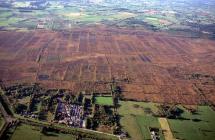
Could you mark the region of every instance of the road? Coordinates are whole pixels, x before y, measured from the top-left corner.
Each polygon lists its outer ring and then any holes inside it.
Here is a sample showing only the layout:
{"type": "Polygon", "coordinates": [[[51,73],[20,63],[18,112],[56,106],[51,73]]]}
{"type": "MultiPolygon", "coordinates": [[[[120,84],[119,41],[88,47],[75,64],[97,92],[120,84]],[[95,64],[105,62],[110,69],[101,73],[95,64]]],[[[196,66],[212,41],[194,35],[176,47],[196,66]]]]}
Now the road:
{"type": "Polygon", "coordinates": [[[1,139],[4,133],[7,129],[9,125],[13,123],[16,119],[13,118],[9,115],[7,113],[1,103],[0,104],[0,110],[5,121],[5,122],[1,130],[0,131],[0,139],[1,139]]]}
{"type": "MultiPolygon", "coordinates": [[[[1,130],[0,131],[0,139],[1,139],[4,133],[11,124],[16,121],[16,119],[12,117],[12,116],[8,114],[2,104],[2,102],[0,102],[0,111],[5,121],[5,122],[1,130]]],[[[0,92],[2,92],[1,86],[0,88],[0,92]]]]}

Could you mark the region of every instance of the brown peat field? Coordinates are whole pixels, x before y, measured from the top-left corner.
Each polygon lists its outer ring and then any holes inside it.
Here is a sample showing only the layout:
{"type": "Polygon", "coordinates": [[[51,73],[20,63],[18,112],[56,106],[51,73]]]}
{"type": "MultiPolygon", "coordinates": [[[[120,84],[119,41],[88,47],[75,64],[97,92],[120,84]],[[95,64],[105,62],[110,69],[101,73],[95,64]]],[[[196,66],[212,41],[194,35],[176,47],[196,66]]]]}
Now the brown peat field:
{"type": "Polygon", "coordinates": [[[200,104],[209,103],[215,103],[215,41],[206,39],[188,38],[173,36],[164,33],[130,30],[130,29],[96,28],[80,28],[69,31],[58,31],[38,30],[21,32],[13,31],[0,31],[0,79],[8,86],[18,83],[32,83],[36,82],[48,88],[61,88],[70,89],[75,93],[80,91],[93,92],[108,92],[110,89],[109,83],[114,79],[121,86],[124,99],[131,100],[148,101],[165,103],[200,104]]]}

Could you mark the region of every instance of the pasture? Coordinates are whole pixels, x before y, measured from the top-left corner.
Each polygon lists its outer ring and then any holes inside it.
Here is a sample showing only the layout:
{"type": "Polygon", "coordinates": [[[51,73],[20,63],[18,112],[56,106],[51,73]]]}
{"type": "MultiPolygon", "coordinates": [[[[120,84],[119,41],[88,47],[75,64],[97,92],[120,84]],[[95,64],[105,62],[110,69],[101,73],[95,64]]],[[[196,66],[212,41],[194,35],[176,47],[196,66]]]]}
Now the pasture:
{"type": "Polygon", "coordinates": [[[113,104],[113,98],[111,97],[96,97],[96,104],[103,105],[107,105],[112,106],[113,104]]]}
{"type": "Polygon", "coordinates": [[[128,101],[120,101],[120,105],[121,105],[118,111],[121,116],[121,120],[120,121],[123,127],[128,133],[131,138],[137,140],[147,139],[151,139],[149,128],[151,127],[160,129],[160,132],[161,140],[165,138],[163,136],[161,133],[161,127],[158,121],[158,118],[152,116],[152,114],[157,112],[158,110],[157,105],[159,104],[153,103],[138,102],[128,101]]]}
{"type": "Polygon", "coordinates": [[[171,120],[173,119],[168,119],[169,124],[175,138],[180,139],[193,140],[193,139],[197,140],[201,140],[205,139],[209,140],[213,140],[215,136],[215,113],[210,107],[206,106],[198,106],[198,111],[194,114],[192,114],[186,110],[184,110],[184,112],[182,115],[182,119],[177,119],[171,120]]]}
{"type": "Polygon", "coordinates": [[[135,118],[139,128],[138,128],[141,133],[143,139],[148,140],[146,139],[151,139],[150,132],[149,128],[158,128],[159,130],[159,132],[160,140],[164,140],[163,134],[161,132],[161,127],[159,121],[158,123],[158,118],[150,116],[136,116],[135,118]]]}
{"type": "Polygon", "coordinates": [[[150,132],[149,128],[158,128],[160,130],[159,133],[161,140],[164,140],[164,138],[161,132],[161,127],[159,123],[157,118],[155,117],[150,116],[132,115],[126,115],[121,118],[121,123],[123,127],[128,133],[131,138],[131,139],[140,140],[145,139],[143,140],[150,139],[151,139],[150,132]]]}
{"type": "Polygon", "coordinates": [[[146,115],[150,114],[155,113],[159,110],[158,109],[157,107],[159,104],[149,102],[149,103],[144,102],[140,102],[126,101],[120,101],[121,108],[120,106],[119,110],[120,114],[125,115],[129,114],[132,115],[132,114],[137,115],[146,115]]]}
{"type": "Polygon", "coordinates": [[[21,140],[19,139],[26,140],[60,140],[58,139],[67,140],[75,140],[75,137],[69,134],[57,133],[52,132],[50,133],[45,134],[41,133],[41,128],[36,126],[33,126],[25,124],[22,124],[18,126],[15,130],[15,131],[11,137],[11,140],[21,140]]]}

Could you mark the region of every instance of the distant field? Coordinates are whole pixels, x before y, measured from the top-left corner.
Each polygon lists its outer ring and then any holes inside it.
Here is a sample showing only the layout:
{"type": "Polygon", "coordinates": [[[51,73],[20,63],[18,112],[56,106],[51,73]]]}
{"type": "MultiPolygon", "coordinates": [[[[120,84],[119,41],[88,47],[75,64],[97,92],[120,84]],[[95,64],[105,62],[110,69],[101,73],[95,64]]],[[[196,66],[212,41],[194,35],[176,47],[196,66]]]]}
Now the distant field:
{"type": "Polygon", "coordinates": [[[205,26],[206,28],[200,28],[202,34],[212,36],[207,34],[213,34],[214,30],[215,15],[214,6],[214,0],[208,0],[206,3],[202,0],[198,0],[198,4],[193,0],[188,1],[174,0],[174,2],[168,1],[163,1],[151,0],[150,2],[147,0],[136,1],[130,0],[119,0],[116,2],[111,0],[109,1],[99,1],[99,5],[96,1],[83,0],[79,1],[65,2],[62,0],[55,1],[55,0],[42,1],[38,3],[30,1],[13,1],[7,0],[3,1],[0,1],[0,26],[4,29],[16,29],[20,30],[27,29],[32,30],[37,29],[37,24],[44,24],[46,25],[41,27],[45,29],[56,30],[69,29],[78,27],[100,25],[119,27],[130,27],[134,28],[164,31],[174,32],[171,31],[177,31],[196,37],[196,25],[205,26]],[[14,18],[22,18],[22,21],[18,20],[14,20],[14,18]]]}
{"type": "Polygon", "coordinates": [[[41,128],[36,126],[27,125],[25,124],[21,124],[21,125],[17,127],[11,138],[11,140],[75,140],[77,139],[73,136],[69,134],[55,133],[51,132],[53,133],[47,133],[49,134],[45,135],[41,133],[41,128]]]}
{"type": "Polygon", "coordinates": [[[215,136],[215,113],[210,107],[206,106],[200,106],[198,107],[198,111],[196,114],[192,114],[184,110],[186,112],[182,114],[182,117],[185,119],[180,120],[176,120],[168,119],[169,124],[175,138],[179,139],[192,140],[214,140],[215,136]],[[196,118],[196,122],[195,120],[196,118]]]}
{"type": "Polygon", "coordinates": [[[96,104],[103,105],[108,105],[112,106],[113,104],[113,98],[111,97],[96,97],[96,104]]]}

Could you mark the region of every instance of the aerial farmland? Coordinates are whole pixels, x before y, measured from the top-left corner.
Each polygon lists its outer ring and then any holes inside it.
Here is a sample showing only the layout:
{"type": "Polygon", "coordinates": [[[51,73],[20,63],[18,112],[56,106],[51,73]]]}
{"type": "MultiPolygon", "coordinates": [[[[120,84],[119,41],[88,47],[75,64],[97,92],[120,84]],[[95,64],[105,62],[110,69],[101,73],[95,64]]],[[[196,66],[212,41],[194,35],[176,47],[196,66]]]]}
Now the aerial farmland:
{"type": "Polygon", "coordinates": [[[121,0],[117,1],[109,0],[44,0],[20,0],[6,1],[0,0],[0,135],[0,139],[11,140],[41,140],[45,139],[68,140],[115,140],[119,139],[132,140],[213,140],[215,136],[215,47],[215,13],[214,8],[215,2],[211,0],[206,1],[200,0],[175,0],[171,1],[147,0],[121,0]]]}

